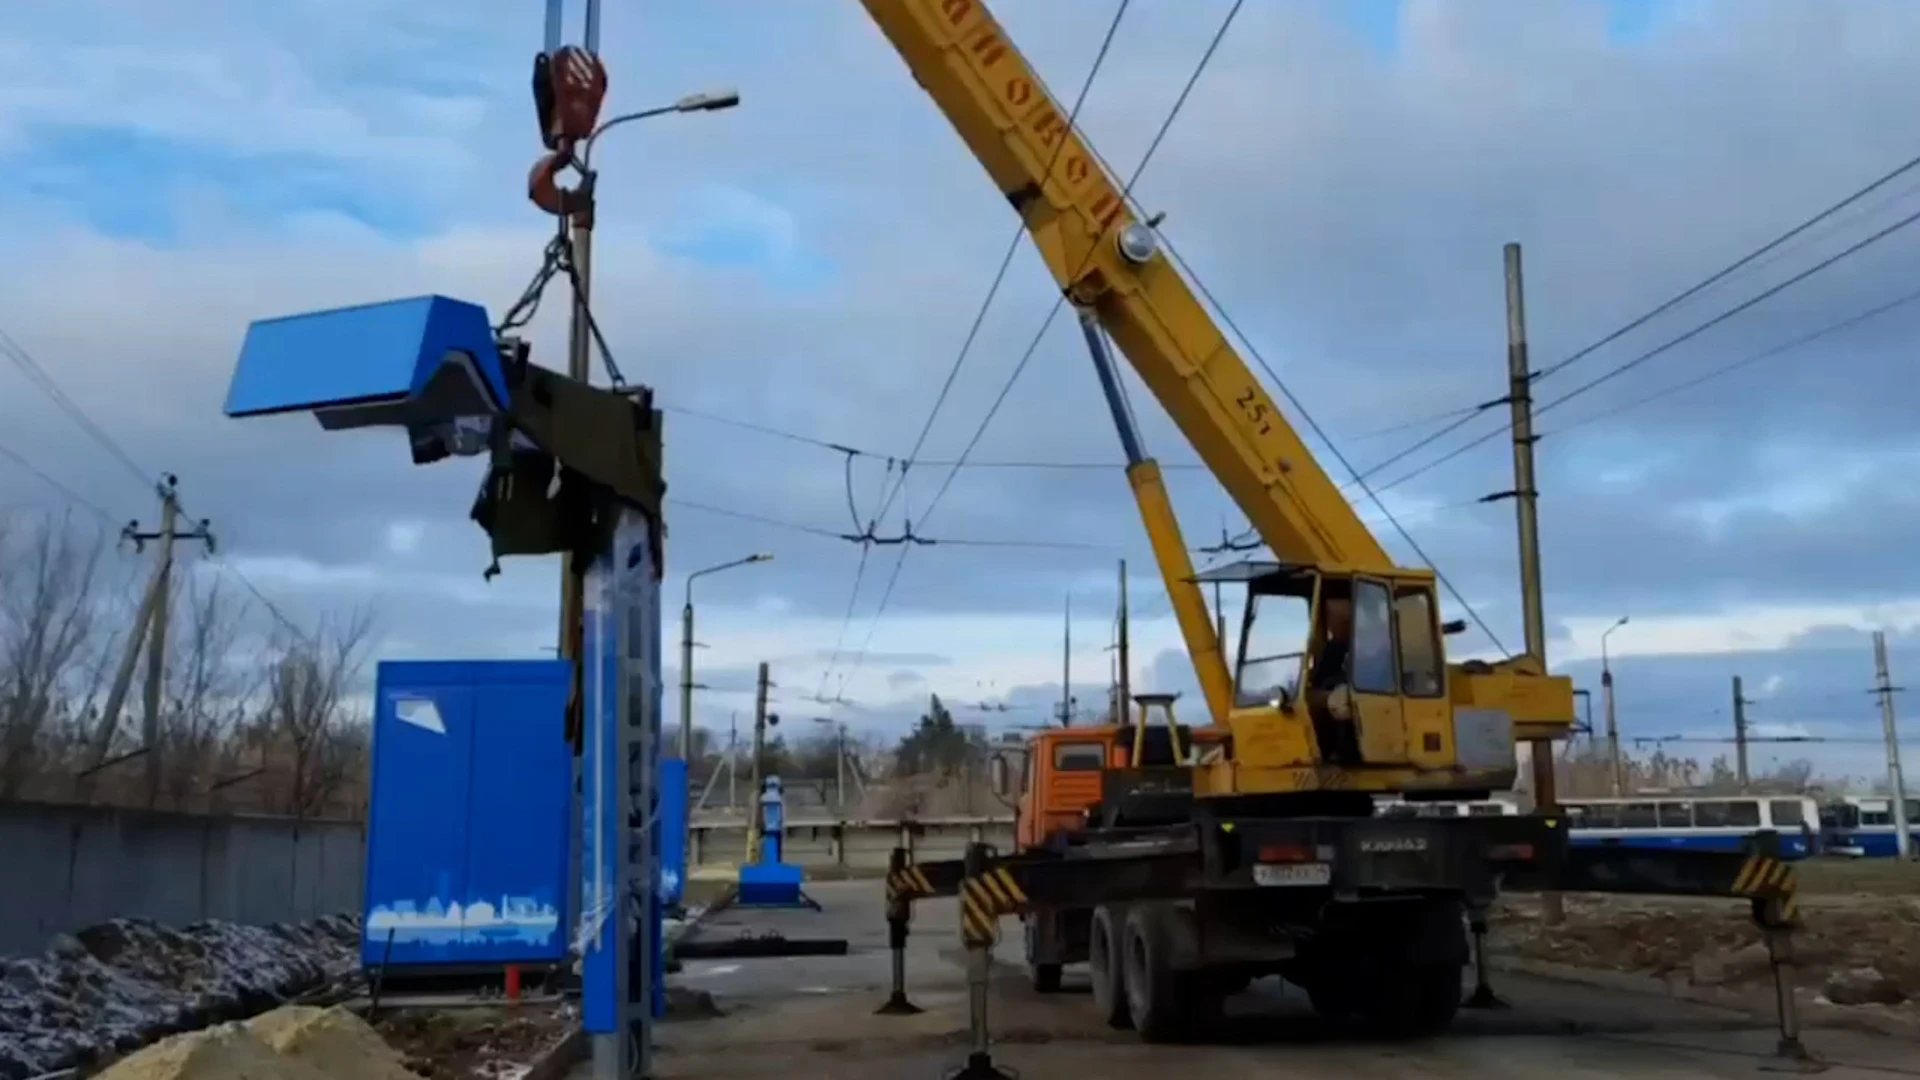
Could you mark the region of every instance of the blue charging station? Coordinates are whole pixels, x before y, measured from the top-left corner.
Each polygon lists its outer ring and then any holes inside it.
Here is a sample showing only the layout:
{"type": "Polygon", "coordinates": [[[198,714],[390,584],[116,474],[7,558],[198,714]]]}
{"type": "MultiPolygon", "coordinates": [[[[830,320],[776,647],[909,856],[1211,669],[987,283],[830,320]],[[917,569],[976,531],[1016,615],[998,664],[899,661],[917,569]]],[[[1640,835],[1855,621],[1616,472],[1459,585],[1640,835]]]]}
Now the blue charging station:
{"type": "Polygon", "coordinates": [[[758,841],[751,858],[740,867],[733,906],[748,908],[818,908],[818,904],[805,894],[802,888],[803,875],[800,867],[784,862],[784,797],[780,779],[776,776],[767,776],[758,799],[758,841]]]}

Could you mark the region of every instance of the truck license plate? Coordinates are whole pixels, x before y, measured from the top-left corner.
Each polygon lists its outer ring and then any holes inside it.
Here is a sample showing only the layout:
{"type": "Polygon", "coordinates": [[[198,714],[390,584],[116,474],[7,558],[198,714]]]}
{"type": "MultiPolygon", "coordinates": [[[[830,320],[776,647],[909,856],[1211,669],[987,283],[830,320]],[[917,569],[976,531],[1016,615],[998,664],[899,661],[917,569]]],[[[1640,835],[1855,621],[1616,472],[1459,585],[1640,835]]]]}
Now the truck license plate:
{"type": "Polygon", "coordinates": [[[1331,883],[1331,866],[1325,863],[1263,864],[1253,866],[1254,883],[1261,886],[1323,886],[1331,883]]]}

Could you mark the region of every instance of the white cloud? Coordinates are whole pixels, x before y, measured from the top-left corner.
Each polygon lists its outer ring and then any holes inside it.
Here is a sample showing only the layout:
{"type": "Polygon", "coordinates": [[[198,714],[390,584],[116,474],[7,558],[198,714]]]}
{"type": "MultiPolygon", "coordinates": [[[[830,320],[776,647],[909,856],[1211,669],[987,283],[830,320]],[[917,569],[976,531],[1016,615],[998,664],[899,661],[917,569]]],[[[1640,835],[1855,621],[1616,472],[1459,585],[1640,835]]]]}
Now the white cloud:
{"type": "MultiPolygon", "coordinates": [[[[1396,58],[1367,55],[1303,5],[1251,5],[1138,188],[1186,254],[1336,440],[1502,393],[1498,245],[1525,242],[1536,364],[1563,356],[1911,152],[1920,135],[1905,57],[1920,43],[1913,4],[1727,5],[1624,50],[1608,45],[1597,5],[1409,3],[1396,58]]],[[[157,15],[132,5],[56,5],[0,15],[0,154],[28,154],[49,126],[93,125],[265,169],[275,154],[375,202],[406,196],[427,204],[416,240],[380,233],[369,214],[314,197],[266,216],[208,176],[182,185],[176,240],[163,246],[104,236],[68,200],[78,171],[0,197],[0,229],[19,249],[0,273],[0,320],[140,459],[181,473],[189,509],[212,517],[240,567],[282,603],[306,610],[377,601],[394,652],[530,656],[551,643],[552,565],[518,563],[487,585],[485,539],[463,521],[477,478],[471,462],[410,469],[397,436],[323,434],[305,419],[228,423],[217,414],[243,326],[260,316],[434,290],[503,306],[520,291],[549,232],[520,190],[537,147],[524,81],[535,20],[503,0],[253,5],[193,0],[157,15]]],[[[637,124],[606,145],[595,271],[599,313],[628,376],[655,385],[664,402],[854,445],[855,519],[918,433],[1015,223],[996,192],[859,11],[839,6],[681,3],[608,19],[614,106],[651,104],[709,84],[741,83],[741,109],[637,124]],[[666,249],[710,232],[745,234],[774,259],[824,259],[837,277],[799,297],[748,268],[707,266],[666,249]]],[[[1542,508],[1555,664],[1581,664],[1619,613],[1634,621],[1608,641],[1616,658],[1787,649],[1812,626],[1920,626],[1920,579],[1898,552],[1910,503],[1878,468],[1911,437],[1905,338],[1889,330],[1638,412],[1542,442],[1542,508]]],[[[1120,473],[977,471],[959,475],[928,528],[952,537],[1053,539],[1114,546],[1109,551],[916,550],[874,625],[892,551],[871,558],[846,636],[849,650],[947,655],[952,665],[869,663],[848,682],[847,696],[892,703],[927,690],[973,698],[1058,683],[1059,601],[1075,593],[1075,681],[1104,682],[1114,555],[1131,558],[1137,686],[1177,642],[1120,473]]],[[[781,682],[811,693],[841,627],[857,555],[852,545],[678,509],[669,525],[668,618],[687,566],[763,547],[779,554],[773,566],[701,582],[701,665],[715,669],[779,658],[781,682]]],[[[843,459],[831,452],[674,414],[667,429],[671,494],[836,531],[849,527],[843,459]]],[[[1470,501],[1511,486],[1498,441],[1389,494],[1388,505],[1511,644],[1519,637],[1510,511],[1470,501]]],[[[1134,11],[1084,117],[1095,141],[1122,170],[1135,161],[1226,5],[1213,0],[1134,11]]],[[[1047,338],[976,452],[984,458],[1116,461],[1119,453],[1070,325],[1047,338]]],[[[1810,328],[1913,276],[1899,249],[1727,327],[1555,415],[1556,424],[1810,328]]],[[[949,459],[964,446],[1057,292],[1023,249],[922,455],[949,459]]],[[[10,377],[0,381],[8,442],[121,515],[151,515],[149,492],[10,377]]],[[[1003,4],[1003,16],[1058,92],[1076,87],[1108,10],[1003,4]]],[[[1554,394],[1842,243],[1839,233],[1812,242],[1550,382],[1554,394]]],[[[1240,519],[1204,475],[1169,474],[1192,543],[1240,519]]],[[[1136,380],[1130,383],[1151,447],[1170,462],[1193,458],[1136,380]]],[[[944,471],[923,466],[882,531],[922,515],[944,471]]],[[[551,301],[533,328],[538,358],[562,350],[564,304],[551,301]]],[[[1431,427],[1344,446],[1363,468],[1431,427]]],[[[0,466],[0,498],[45,497],[32,480],[0,466]]],[[[1380,479],[1494,425],[1485,417],[1380,479]]],[[[1360,512],[1409,560],[1378,508],[1360,512]]]]}

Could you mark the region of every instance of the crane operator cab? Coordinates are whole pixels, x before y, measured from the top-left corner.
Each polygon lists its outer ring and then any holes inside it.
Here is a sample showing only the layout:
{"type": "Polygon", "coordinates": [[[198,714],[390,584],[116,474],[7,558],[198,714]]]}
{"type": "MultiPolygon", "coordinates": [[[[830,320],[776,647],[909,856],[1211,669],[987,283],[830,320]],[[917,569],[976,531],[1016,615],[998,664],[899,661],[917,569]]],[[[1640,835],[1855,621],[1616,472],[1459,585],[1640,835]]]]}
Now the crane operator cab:
{"type": "Polygon", "coordinates": [[[1270,562],[1248,561],[1197,574],[1196,584],[1243,584],[1247,596],[1232,653],[1232,713],[1237,759],[1244,765],[1290,766],[1323,765],[1342,768],[1445,769],[1454,765],[1454,731],[1434,581],[1430,573],[1342,574],[1270,562]],[[1259,747],[1242,734],[1259,734],[1259,747]]]}

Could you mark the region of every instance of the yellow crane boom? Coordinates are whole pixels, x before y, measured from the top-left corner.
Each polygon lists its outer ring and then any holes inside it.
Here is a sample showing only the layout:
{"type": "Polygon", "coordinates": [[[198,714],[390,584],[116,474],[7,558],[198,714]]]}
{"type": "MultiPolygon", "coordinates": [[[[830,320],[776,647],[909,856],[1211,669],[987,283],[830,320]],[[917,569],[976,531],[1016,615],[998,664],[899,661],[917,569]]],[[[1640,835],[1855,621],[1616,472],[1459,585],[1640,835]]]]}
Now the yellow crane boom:
{"type": "Polygon", "coordinates": [[[1126,193],[1076,131],[1063,110],[981,0],[862,0],[866,10],[1017,212],[1081,323],[1128,459],[1128,475],[1213,722],[1231,728],[1231,754],[1195,778],[1200,794],[1273,794],[1321,790],[1384,791],[1502,787],[1511,782],[1514,737],[1563,734],[1573,719],[1571,684],[1522,660],[1444,666],[1434,573],[1395,566],[1164,253],[1155,226],[1134,214],[1126,193]],[[1145,455],[1121,395],[1105,339],[1110,338],[1275,555],[1278,563],[1248,574],[1249,604],[1236,665],[1229,669],[1156,463],[1145,455]],[[1248,672],[1263,658],[1247,656],[1255,601],[1283,596],[1306,603],[1314,636],[1298,655],[1298,680],[1289,688],[1255,685],[1248,672]],[[1324,651],[1320,639],[1341,641],[1342,654],[1324,651]],[[1310,696],[1310,686],[1340,685],[1310,696]]]}

